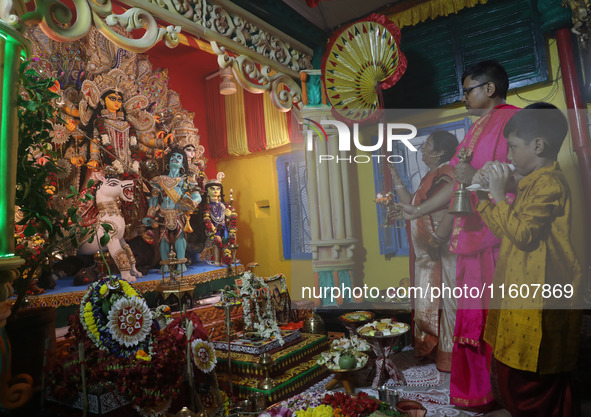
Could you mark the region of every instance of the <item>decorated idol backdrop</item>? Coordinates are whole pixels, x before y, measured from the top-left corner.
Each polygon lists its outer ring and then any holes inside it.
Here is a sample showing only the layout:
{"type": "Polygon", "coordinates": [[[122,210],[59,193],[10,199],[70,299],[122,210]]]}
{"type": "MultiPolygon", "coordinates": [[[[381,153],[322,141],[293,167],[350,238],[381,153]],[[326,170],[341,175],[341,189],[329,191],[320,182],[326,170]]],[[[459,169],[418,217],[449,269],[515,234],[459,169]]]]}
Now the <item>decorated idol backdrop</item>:
{"type": "Polygon", "coordinates": [[[196,262],[201,258],[215,265],[230,264],[235,257],[229,248],[236,244],[236,214],[232,208],[231,196],[224,196],[222,181],[224,176],[220,173],[213,179],[208,179],[204,171],[206,167],[205,149],[200,143],[199,130],[193,123],[194,114],[183,108],[178,93],[168,88],[168,69],[154,69],[146,56],[118,48],[93,28],[85,38],[75,42],[59,43],[48,38],[37,26],[26,33],[33,45],[30,66],[42,77],[57,79],[54,89],[60,97],[54,100],[55,113],[51,125],[49,149],[31,149],[34,158],[51,158],[59,168],[55,178],[48,178],[53,193],[52,204],[56,209],[65,211],[73,205],[77,208],[77,217],[88,235],[78,241],[85,242],[66,251],[71,255],[97,254],[100,242],[126,281],[134,281],[152,268],[160,267],[159,260],[174,256],[196,262]],[[100,238],[109,234],[108,244],[100,238]]]}

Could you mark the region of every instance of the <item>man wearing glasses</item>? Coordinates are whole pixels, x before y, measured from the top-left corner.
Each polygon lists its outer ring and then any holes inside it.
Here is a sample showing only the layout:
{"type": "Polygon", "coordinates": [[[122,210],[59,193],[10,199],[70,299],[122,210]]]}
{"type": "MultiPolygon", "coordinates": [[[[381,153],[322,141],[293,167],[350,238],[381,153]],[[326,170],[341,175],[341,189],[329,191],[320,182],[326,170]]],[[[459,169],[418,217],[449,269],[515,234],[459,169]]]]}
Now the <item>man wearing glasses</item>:
{"type": "MultiPolygon", "coordinates": [[[[462,102],[470,114],[480,117],[472,126],[459,146],[456,155],[449,164],[455,167],[456,187],[460,183],[471,185],[477,171],[487,162],[496,160],[505,162],[507,158],[507,142],[502,133],[506,123],[519,109],[505,103],[509,83],[507,74],[503,67],[496,61],[489,60],[480,62],[468,68],[462,76],[463,89],[462,102]],[[463,147],[468,151],[469,158],[468,162],[459,162],[458,153],[463,147]]],[[[487,364],[491,355],[490,347],[483,341],[482,337],[487,315],[488,299],[479,300],[458,300],[450,385],[450,399],[452,404],[471,407],[484,407],[488,404],[493,405],[493,397],[487,364]]],[[[456,286],[480,287],[492,283],[500,242],[485,225],[477,214],[455,217],[449,251],[458,254],[456,277],[456,286]]],[[[471,203],[473,211],[477,202],[472,192],[471,203]]]]}

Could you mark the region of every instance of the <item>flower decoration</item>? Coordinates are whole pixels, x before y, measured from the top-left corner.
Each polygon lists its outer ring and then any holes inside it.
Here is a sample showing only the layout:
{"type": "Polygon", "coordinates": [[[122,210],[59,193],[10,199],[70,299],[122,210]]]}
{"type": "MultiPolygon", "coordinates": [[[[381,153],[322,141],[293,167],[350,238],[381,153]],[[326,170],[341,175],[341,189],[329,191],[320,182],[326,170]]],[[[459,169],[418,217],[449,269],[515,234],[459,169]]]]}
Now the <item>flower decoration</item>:
{"type": "Polygon", "coordinates": [[[201,339],[196,339],[192,342],[191,346],[193,354],[193,358],[194,362],[198,369],[205,373],[209,373],[214,369],[216,362],[216,358],[214,349],[212,344],[208,342],[201,339]]]}
{"type": "Polygon", "coordinates": [[[295,417],[333,417],[335,409],[334,410],[332,406],[324,404],[319,405],[319,406],[305,410],[302,410],[295,413],[295,417]]]}
{"type": "Polygon", "coordinates": [[[367,393],[361,392],[355,396],[350,395],[342,392],[335,392],[330,394],[326,394],[322,402],[327,405],[339,409],[341,416],[346,415],[352,417],[358,417],[362,415],[369,415],[378,409],[379,404],[377,400],[369,397],[367,393]]]}
{"type": "Polygon", "coordinates": [[[268,285],[263,278],[256,276],[247,270],[241,277],[240,295],[242,298],[242,303],[245,327],[254,329],[261,337],[269,339],[275,337],[282,346],[284,343],[280,329],[277,323],[276,317],[268,285]]]}
{"type": "Polygon", "coordinates": [[[135,356],[139,349],[148,352],[152,340],[148,337],[151,327],[152,315],[145,302],[130,284],[125,281],[111,277],[93,283],[83,297],[80,306],[80,320],[89,337],[99,349],[108,351],[116,356],[125,357],[135,356]]]}
{"type": "Polygon", "coordinates": [[[136,345],[147,337],[151,326],[152,315],[144,299],[137,297],[131,298],[121,298],[114,303],[109,312],[108,317],[108,326],[111,332],[112,337],[118,342],[128,347],[136,345]]]}
{"type": "Polygon", "coordinates": [[[344,338],[334,339],[331,343],[331,348],[334,350],[342,350],[351,349],[356,351],[363,352],[370,351],[371,347],[368,342],[364,339],[356,335],[353,335],[349,338],[344,338]]]}

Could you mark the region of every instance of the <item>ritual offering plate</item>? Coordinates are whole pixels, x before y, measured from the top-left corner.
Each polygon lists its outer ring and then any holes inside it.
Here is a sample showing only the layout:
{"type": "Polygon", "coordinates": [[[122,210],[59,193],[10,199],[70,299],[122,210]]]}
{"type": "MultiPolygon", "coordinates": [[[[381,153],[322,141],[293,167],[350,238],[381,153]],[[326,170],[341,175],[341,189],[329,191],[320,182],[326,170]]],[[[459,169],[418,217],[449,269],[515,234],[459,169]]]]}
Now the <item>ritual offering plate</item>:
{"type": "Polygon", "coordinates": [[[387,337],[398,336],[408,331],[410,328],[409,324],[394,321],[391,319],[388,318],[384,319],[380,319],[364,325],[357,329],[357,331],[361,336],[368,337],[387,337]]]}
{"type": "Polygon", "coordinates": [[[367,311],[355,311],[344,314],[339,317],[340,320],[348,323],[361,324],[370,321],[375,317],[374,313],[367,311]]]}

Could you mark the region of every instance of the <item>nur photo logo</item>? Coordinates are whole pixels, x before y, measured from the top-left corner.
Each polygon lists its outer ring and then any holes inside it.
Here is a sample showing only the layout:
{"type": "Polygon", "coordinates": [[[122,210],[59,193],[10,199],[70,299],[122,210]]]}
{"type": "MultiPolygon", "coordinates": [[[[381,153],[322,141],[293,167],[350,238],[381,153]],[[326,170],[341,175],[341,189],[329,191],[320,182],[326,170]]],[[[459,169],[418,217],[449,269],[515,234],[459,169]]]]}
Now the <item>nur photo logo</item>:
{"type": "Polygon", "coordinates": [[[327,133],[325,127],[337,128],[338,152],[347,152],[351,151],[351,137],[353,140],[353,146],[358,150],[364,152],[372,153],[383,148],[384,140],[385,142],[388,155],[375,155],[377,154],[365,155],[345,156],[326,154],[319,154],[316,156],[319,163],[330,161],[354,163],[369,163],[372,159],[376,159],[380,162],[384,160],[390,163],[402,163],[405,159],[400,155],[392,155],[393,144],[398,141],[404,144],[410,152],[416,152],[417,148],[410,143],[411,139],[415,138],[417,134],[417,130],[415,126],[407,123],[390,123],[384,124],[380,122],[377,126],[377,143],[370,145],[364,145],[360,143],[359,136],[359,126],[356,122],[350,127],[343,122],[335,120],[322,120],[319,122],[305,118],[304,128],[303,132],[306,139],[306,151],[314,151],[314,133],[322,141],[328,142],[329,138],[327,133]]]}

